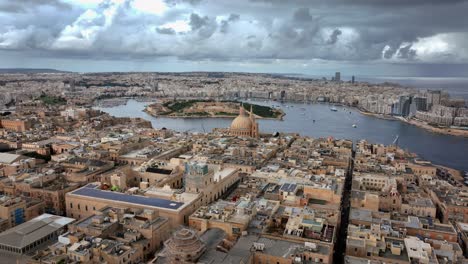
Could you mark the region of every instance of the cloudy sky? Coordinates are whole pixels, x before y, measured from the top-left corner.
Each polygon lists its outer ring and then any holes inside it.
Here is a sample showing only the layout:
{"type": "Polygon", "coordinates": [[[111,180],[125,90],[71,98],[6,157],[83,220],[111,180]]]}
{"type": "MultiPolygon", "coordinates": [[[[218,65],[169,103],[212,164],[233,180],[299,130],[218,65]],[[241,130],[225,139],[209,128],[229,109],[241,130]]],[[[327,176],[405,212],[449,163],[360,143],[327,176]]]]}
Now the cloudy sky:
{"type": "Polygon", "coordinates": [[[0,0],[0,68],[51,68],[83,72],[96,71],[228,71],[298,73],[316,75],[329,75],[338,70],[344,75],[418,76],[468,76],[468,0],[237,0],[0,0]]]}

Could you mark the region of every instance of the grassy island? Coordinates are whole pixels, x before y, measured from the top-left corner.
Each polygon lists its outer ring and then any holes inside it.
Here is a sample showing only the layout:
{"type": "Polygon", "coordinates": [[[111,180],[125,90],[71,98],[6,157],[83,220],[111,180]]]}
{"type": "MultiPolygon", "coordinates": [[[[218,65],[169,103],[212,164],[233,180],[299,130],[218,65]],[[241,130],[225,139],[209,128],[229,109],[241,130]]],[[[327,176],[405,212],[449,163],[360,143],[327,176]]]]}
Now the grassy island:
{"type": "Polygon", "coordinates": [[[37,99],[41,101],[46,105],[64,105],[68,102],[67,101],[66,99],[61,97],[48,95],[43,94],[37,99]]]}
{"type": "MultiPolygon", "coordinates": [[[[146,107],[145,111],[154,116],[178,117],[183,118],[206,117],[212,117],[217,118],[221,117],[226,118],[231,118],[238,115],[241,102],[237,101],[220,101],[196,99],[189,99],[187,100],[168,100],[152,104],[146,107]]],[[[247,103],[243,103],[243,107],[248,111],[252,108],[254,115],[258,118],[264,118],[281,119],[284,114],[281,110],[270,107],[247,103]]]]}

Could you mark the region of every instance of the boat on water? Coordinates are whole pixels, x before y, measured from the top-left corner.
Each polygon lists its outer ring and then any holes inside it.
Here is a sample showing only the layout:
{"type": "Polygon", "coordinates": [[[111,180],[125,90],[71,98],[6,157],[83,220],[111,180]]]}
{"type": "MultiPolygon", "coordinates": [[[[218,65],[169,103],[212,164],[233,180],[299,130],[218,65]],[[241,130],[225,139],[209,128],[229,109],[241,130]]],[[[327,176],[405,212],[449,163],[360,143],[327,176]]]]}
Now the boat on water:
{"type": "Polygon", "coordinates": [[[357,128],[357,125],[355,124],[352,125],[353,128],[357,128]]]}
{"type": "Polygon", "coordinates": [[[330,110],[335,112],[339,110],[337,108],[333,106],[333,107],[330,108],[330,110]]]}

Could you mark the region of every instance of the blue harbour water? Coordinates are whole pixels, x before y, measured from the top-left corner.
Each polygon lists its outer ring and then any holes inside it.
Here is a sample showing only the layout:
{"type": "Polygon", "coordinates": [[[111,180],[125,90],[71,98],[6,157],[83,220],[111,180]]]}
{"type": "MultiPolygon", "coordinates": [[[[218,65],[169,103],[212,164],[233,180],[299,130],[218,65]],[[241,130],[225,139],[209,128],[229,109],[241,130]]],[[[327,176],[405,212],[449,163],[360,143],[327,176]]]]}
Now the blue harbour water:
{"type": "MultiPolygon", "coordinates": [[[[258,104],[279,106],[286,114],[283,120],[259,120],[260,131],[272,133],[277,132],[297,132],[304,136],[319,137],[331,137],[355,140],[365,139],[374,143],[391,144],[397,135],[399,135],[399,146],[405,149],[417,154],[422,158],[437,164],[468,171],[468,138],[445,135],[433,133],[415,126],[398,121],[386,120],[360,114],[356,109],[344,107],[337,107],[338,111],[334,112],[330,110],[331,105],[323,104],[312,104],[290,103],[281,104],[273,101],[250,101],[258,104]],[[353,123],[358,127],[353,129],[353,123]]],[[[140,117],[151,121],[155,128],[166,128],[178,131],[203,132],[209,132],[214,128],[228,127],[233,119],[208,118],[186,119],[175,118],[153,117],[142,111],[148,103],[129,100],[126,105],[102,108],[97,108],[114,116],[121,117],[140,117]]]]}

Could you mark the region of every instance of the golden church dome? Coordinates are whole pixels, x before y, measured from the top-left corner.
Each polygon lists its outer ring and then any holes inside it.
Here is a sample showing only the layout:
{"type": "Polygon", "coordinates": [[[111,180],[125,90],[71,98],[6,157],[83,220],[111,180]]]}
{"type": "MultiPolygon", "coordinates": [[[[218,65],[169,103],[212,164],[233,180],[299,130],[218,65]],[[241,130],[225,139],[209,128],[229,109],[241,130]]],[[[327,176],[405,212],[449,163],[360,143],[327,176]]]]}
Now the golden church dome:
{"type": "Polygon", "coordinates": [[[251,131],[253,126],[253,124],[252,120],[246,113],[246,112],[242,106],[240,109],[240,111],[239,116],[236,117],[231,124],[230,128],[232,132],[233,131],[251,131]]]}
{"type": "Polygon", "coordinates": [[[259,133],[258,132],[258,124],[255,120],[254,113],[253,115],[252,105],[249,115],[246,112],[243,106],[241,106],[239,112],[239,116],[236,117],[232,122],[229,130],[229,134],[232,136],[245,137],[258,137],[259,133]]]}

